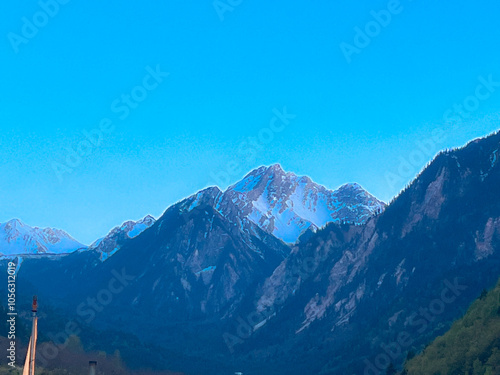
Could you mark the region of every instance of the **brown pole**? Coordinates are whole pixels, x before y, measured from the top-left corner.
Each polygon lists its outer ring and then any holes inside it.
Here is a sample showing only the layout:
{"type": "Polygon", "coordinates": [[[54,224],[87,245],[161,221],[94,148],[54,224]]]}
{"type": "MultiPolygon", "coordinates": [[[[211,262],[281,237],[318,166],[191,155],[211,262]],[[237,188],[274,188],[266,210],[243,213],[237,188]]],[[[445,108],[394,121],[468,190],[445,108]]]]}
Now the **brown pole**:
{"type": "Polygon", "coordinates": [[[31,338],[32,336],[31,343],[30,353],[29,370],[29,374],[31,375],[35,375],[35,338],[37,333],[35,332],[36,328],[36,318],[38,305],[37,302],[37,296],[33,296],[32,311],[32,333],[31,338]]]}

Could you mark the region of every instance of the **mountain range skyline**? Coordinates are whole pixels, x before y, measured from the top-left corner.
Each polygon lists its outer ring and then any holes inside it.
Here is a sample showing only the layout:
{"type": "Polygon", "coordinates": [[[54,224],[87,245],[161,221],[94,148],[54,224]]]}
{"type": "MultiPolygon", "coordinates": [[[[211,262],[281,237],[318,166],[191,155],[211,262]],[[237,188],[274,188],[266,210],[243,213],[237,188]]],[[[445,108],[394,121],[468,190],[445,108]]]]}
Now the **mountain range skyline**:
{"type": "MultiPolygon", "coordinates": [[[[43,237],[52,236],[57,232],[66,245],[57,244],[55,254],[66,254],[81,249],[99,250],[101,254],[101,260],[105,260],[119,249],[119,238],[125,236],[126,239],[135,237],[154,224],[157,219],[164,215],[169,208],[197,196],[202,192],[213,188],[227,195],[232,194],[234,203],[239,198],[234,198],[235,192],[239,193],[253,190],[261,178],[267,174],[276,175],[282,179],[291,178],[300,182],[311,183],[314,189],[319,188],[333,194],[347,191],[347,197],[354,191],[359,190],[366,197],[375,201],[374,208],[367,211],[365,219],[354,216],[354,224],[358,221],[363,222],[366,218],[382,211],[389,202],[383,202],[372,195],[356,182],[344,183],[334,190],[330,190],[321,184],[317,184],[307,175],[299,176],[292,172],[285,172],[280,163],[274,163],[267,166],[262,165],[249,171],[242,179],[229,186],[223,191],[216,185],[202,189],[170,205],[156,218],[149,213],[137,220],[126,219],[119,225],[114,226],[106,232],[93,237],[86,241],[81,241],[77,236],[73,236],[63,228],[31,226],[27,224],[20,218],[11,218],[5,223],[0,222],[0,232],[7,232],[6,228],[18,226],[31,229],[35,235],[27,242],[20,246],[18,240],[17,247],[5,241],[6,237],[0,239],[4,244],[0,243],[0,255],[2,247],[5,249],[10,247],[10,251],[5,252],[5,255],[22,255],[24,251],[17,252],[11,249],[37,248],[41,249],[41,253],[48,252],[46,247],[50,247],[50,241],[43,237]],[[40,234],[42,232],[42,240],[38,243],[40,234]],[[134,230],[135,234],[129,235],[134,230]],[[255,176],[259,177],[254,181],[255,176]]],[[[324,219],[324,212],[320,223],[306,221],[305,227],[294,234],[286,233],[276,234],[273,227],[269,232],[273,234],[278,238],[289,244],[293,244],[306,229],[311,225],[316,229],[339,219],[332,218],[324,219]]],[[[466,147],[473,142],[490,137],[498,132],[494,132],[482,137],[478,137],[468,141],[465,145],[453,149],[458,150],[466,147]]],[[[248,204],[243,202],[238,209],[244,209],[248,204]]],[[[407,186],[419,176],[421,170],[407,185],[407,186]]],[[[427,162],[427,166],[434,160],[435,156],[427,162]]],[[[391,201],[404,191],[403,188],[391,201]]],[[[246,215],[253,215],[255,212],[247,212],[246,215]]],[[[349,220],[345,216],[340,222],[349,220]]],[[[259,219],[263,219],[262,214],[258,213],[259,219]]],[[[277,199],[272,197],[271,202],[277,199]]],[[[298,217],[301,221],[305,218],[298,217]]],[[[444,151],[440,150],[436,155],[444,151]]],[[[267,189],[270,182],[268,182],[266,188],[267,189]]],[[[263,229],[262,225],[258,224],[263,229]]]]}
{"type": "Polygon", "coordinates": [[[95,375],[442,375],[500,375],[500,61],[499,2],[466,0],[455,3],[410,0],[281,2],[230,0],[205,1],[77,2],[67,0],[4,1],[0,18],[2,75],[0,101],[0,270],[7,278],[0,286],[0,352],[8,353],[8,366],[0,358],[0,374],[88,375],[87,362],[95,375]]]}
{"type": "MultiPolygon", "coordinates": [[[[189,191],[184,197],[175,198],[162,196],[159,190],[151,191],[149,187],[142,186],[148,194],[134,194],[134,199],[130,206],[122,204],[111,211],[107,211],[103,214],[94,216],[90,210],[80,211],[75,205],[77,212],[66,208],[63,213],[60,208],[54,211],[50,203],[43,200],[37,200],[34,206],[35,211],[26,211],[26,207],[16,206],[11,202],[3,201],[8,207],[0,212],[0,223],[16,218],[29,225],[44,228],[57,228],[62,229],[86,245],[89,245],[97,239],[104,236],[119,223],[140,220],[148,215],[158,218],[162,215],[166,208],[190,196],[194,190],[189,191]],[[144,208],[150,205],[153,199],[157,208],[155,210],[144,208]],[[17,214],[19,207],[25,214],[17,214]],[[38,211],[46,205],[47,209],[43,211],[38,211]],[[78,225],[83,220],[86,224],[78,225]],[[57,211],[61,215],[56,215],[57,211]]],[[[395,166],[384,178],[386,190],[390,191],[391,184],[401,185],[401,190],[395,193],[383,196],[379,194],[373,194],[380,200],[387,203],[396,197],[406,185],[410,183],[424,166],[431,161],[440,150],[464,147],[472,139],[480,139],[489,135],[492,131],[464,140],[463,144],[447,147],[438,147],[444,143],[435,142],[435,136],[428,136],[431,138],[423,138],[415,144],[412,153],[421,153],[417,165],[412,158],[405,157],[395,161],[395,166]]],[[[283,169],[283,164],[279,162],[274,162],[250,169],[244,174],[239,177],[228,169],[222,168],[216,174],[212,174],[209,183],[198,191],[210,186],[217,186],[224,191],[234,183],[241,180],[251,172],[263,166],[279,165],[283,169]]],[[[358,182],[345,180],[331,189],[327,183],[320,183],[314,178],[312,173],[300,173],[330,190],[336,190],[347,183],[356,183],[358,182]]],[[[362,187],[373,193],[375,187],[369,181],[362,187]]],[[[317,170],[317,166],[311,165],[311,171],[317,170]]],[[[97,190],[85,193],[95,194],[97,190]]],[[[70,203],[78,205],[77,200],[70,203]]],[[[96,196],[92,199],[102,199],[96,196]]],[[[339,179],[338,175],[335,179],[339,179]]]]}
{"type": "MultiPolygon", "coordinates": [[[[109,229],[99,228],[93,234],[81,235],[71,233],[62,226],[53,225],[42,226],[41,229],[58,229],[64,231],[76,240],[80,241],[86,245],[83,246],[92,246],[95,242],[109,234],[116,226],[116,224],[111,226],[109,229]]],[[[403,158],[400,167],[412,170],[410,173],[415,175],[407,179],[407,182],[398,193],[393,195],[390,199],[381,200],[385,205],[398,196],[404,189],[404,187],[410,184],[417,177],[421,170],[416,169],[414,165],[403,158]]],[[[158,218],[164,213],[167,208],[176,204],[190,197],[193,194],[190,194],[170,204],[160,213],[156,215],[150,212],[146,212],[139,219],[133,219],[129,216],[125,215],[121,222],[122,225],[128,222],[138,222],[149,216],[153,218],[158,218]]],[[[262,165],[249,170],[242,178],[232,185],[230,181],[225,181],[227,186],[224,191],[228,190],[242,181],[257,170],[264,168],[269,168],[276,166],[283,171],[282,163],[277,162],[266,165],[262,165]]],[[[490,133],[470,139],[462,145],[451,148],[449,149],[457,149],[465,147],[470,143],[476,140],[488,137],[495,132],[490,133]]],[[[5,218],[4,224],[15,219],[19,220],[25,224],[37,228],[41,228],[36,224],[29,224],[20,217],[5,218]]],[[[350,184],[359,185],[358,182],[345,182],[334,189],[335,191],[340,189],[345,186],[350,184]]],[[[402,175],[401,171],[394,171],[392,178],[406,179],[402,175]]],[[[443,151],[443,149],[435,149],[435,155],[431,156],[424,166],[432,161],[439,152],[443,151]]],[[[221,184],[215,184],[206,187],[198,191],[201,191],[213,186],[223,190],[221,184]]],[[[292,172],[287,172],[299,177],[304,177],[313,180],[308,175],[298,176],[292,172]]],[[[212,176],[212,180],[217,180],[216,176],[212,176]]],[[[319,184],[321,186],[329,190],[325,185],[319,184]]],[[[361,188],[366,191],[370,189],[361,188]]],[[[0,219],[0,224],[3,222],[0,219]]]]}
{"type": "Polygon", "coordinates": [[[119,8],[103,3],[61,6],[53,19],[15,53],[10,41],[14,33],[22,38],[34,16],[45,14],[38,2],[5,4],[0,24],[5,39],[0,54],[5,65],[0,104],[1,131],[0,136],[0,193],[5,197],[0,204],[0,223],[18,217],[35,226],[63,228],[87,244],[118,223],[131,219],[137,220],[148,214],[158,217],[168,206],[216,182],[223,190],[255,167],[279,162],[285,169],[306,176],[332,190],[346,182],[357,182],[380,200],[389,202],[439,150],[460,146],[472,138],[486,135],[498,128],[500,66],[498,49],[491,48],[499,38],[494,2],[463,2],[456,10],[442,3],[422,4],[403,0],[403,9],[361,53],[352,55],[348,64],[340,45],[352,45],[358,38],[356,30],[372,24],[372,14],[384,13],[388,3],[349,3],[331,2],[271,4],[257,0],[224,13],[223,23],[211,2],[199,6],[193,3],[148,1],[139,5],[125,4],[119,8]],[[420,156],[418,144],[428,143],[437,128],[444,135],[420,156]],[[123,98],[145,92],[147,97],[132,100],[127,106],[123,98]],[[86,33],[87,20],[93,20],[94,30],[86,33]],[[386,173],[395,173],[398,178],[388,183],[386,173]],[[423,18],[436,27],[422,29],[423,18]],[[62,168],[62,183],[53,165],[62,168]],[[259,33],[247,33],[258,24],[259,33]],[[195,22],[181,22],[185,16],[195,22]],[[103,36],[113,42],[103,44],[103,36]]]}
{"type": "MultiPolygon", "coordinates": [[[[161,369],[176,370],[189,374],[229,374],[239,370],[250,375],[281,372],[288,374],[383,374],[391,365],[401,369],[410,352],[420,352],[427,343],[446,331],[479,295],[497,282],[500,269],[500,203],[496,188],[500,180],[500,131],[486,137],[470,141],[465,147],[441,151],[396,198],[381,210],[376,201],[353,184],[347,185],[327,201],[321,193],[321,188],[276,166],[258,169],[224,192],[216,187],[207,188],[171,206],[156,220],[148,216],[141,223],[126,223],[95,244],[96,248],[61,256],[18,256],[16,260],[20,291],[29,296],[35,294],[63,316],[78,316],[96,328],[113,330],[122,339],[100,344],[112,352],[118,349],[130,364],[143,360],[145,354],[136,353],[131,334],[146,344],[141,346],[147,353],[149,345],[160,346],[164,355],[153,357],[154,365],[161,369]],[[317,230],[312,224],[324,216],[308,215],[326,207],[341,207],[344,203],[355,216],[349,219],[340,209],[331,213],[330,222],[317,230]],[[118,294],[109,291],[110,276],[123,279],[126,286],[118,294]],[[286,244],[282,239],[297,229],[304,229],[297,242],[286,244]],[[276,222],[281,217],[291,224],[310,219],[310,225],[284,227],[276,222]],[[89,296],[96,296],[100,304],[91,308],[89,296]],[[340,192],[354,190],[345,201],[340,192]],[[308,193],[300,194],[304,186],[309,186],[308,193]],[[110,299],[101,299],[106,292],[110,299]]],[[[97,335],[81,339],[87,349],[93,347],[97,335]]],[[[0,265],[5,268],[12,260],[1,258],[0,265]]]]}
{"type": "MultiPolygon", "coordinates": [[[[225,189],[224,193],[232,194],[233,203],[238,198],[234,198],[235,194],[240,195],[242,191],[250,192],[257,185],[257,181],[251,182],[252,187],[248,187],[249,182],[257,176],[259,180],[263,176],[269,180],[278,179],[278,184],[282,184],[284,179],[289,184],[294,181],[292,192],[296,189],[302,189],[302,193],[313,194],[328,195],[332,195],[331,199],[340,194],[344,200],[352,195],[360,194],[369,201],[373,201],[372,208],[363,214],[350,217],[355,222],[363,222],[368,217],[384,208],[386,204],[373,196],[357,183],[346,183],[332,191],[321,185],[315,183],[307,176],[298,176],[292,172],[285,172],[279,163],[275,163],[268,166],[260,166],[247,173],[243,179],[225,189]],[[300,184],[308,185],[300,188],[300,184]]],[[[63,238],[68,238],[73,245],[62,249],[72,249],[68,253],[81,248],[87,248],[95,250],[103,248],[107,242],[123,233],[129,238],[133,238],[152,225],[156,220],[154,216],[149,213],[139,220],[124,220],[121,225],[115,226],[102,235],[94,237],[88,244],[69,233],[63,228],[48,227],[44,228],[29,225],[20,218],[13,218],[4,223],[0,223],[0,232],[19,226],[23,228],[28,228],[34,232],[48,232],[57,231],[63,238]]],[[[340,219],[329,215],[334,215],[332,210],[329,214],[325,211],[316,214],[316,206],[310,214],[306,214],[303,206],[301,214],[307,216],[314,215],[308,220],[299,216],[300,220],[306,221],[297,228],[301,227],[288,235],[284,232],[280,234],[274,234],[286,242],[293,243],[298,239],[299,235],[312,225],[315,229],[340,219]]],[[[169,207],[196,196],[208,189],[215,188],[222,192],[218,186],[203,189],[178,201],[169,207]]],[[[40,246],[40,253],[49,252],[46,247],[51,245],[46,243],[40,246]]],[[[15,247],[8,243],[4,245],[0,244],[0,255],[2,248],[15,247]]],[[[349,216],[338,216],[344,221],[348,221],[349,216]]],[[[4,254],[23,254],[23,252],[16,253],[12,250],[4,254]]],[[[66,252],[57,250],[51,253],[61,254],[66,252]]],[[[272,196],[269,201],[277,201],[272,196]]],[[[113,249],[108,249],[103,252],[108,253],[113,249]]],[[[269,181],[266,186],[266,190],[271,182],[269,181]]],[[[262,218],[262,213],[257,214],[262,218]]],[[[241,204],[248,206],[245,202],[241,204]]],[[[298,197],[304,199],[306,197],[298,197]]]]}

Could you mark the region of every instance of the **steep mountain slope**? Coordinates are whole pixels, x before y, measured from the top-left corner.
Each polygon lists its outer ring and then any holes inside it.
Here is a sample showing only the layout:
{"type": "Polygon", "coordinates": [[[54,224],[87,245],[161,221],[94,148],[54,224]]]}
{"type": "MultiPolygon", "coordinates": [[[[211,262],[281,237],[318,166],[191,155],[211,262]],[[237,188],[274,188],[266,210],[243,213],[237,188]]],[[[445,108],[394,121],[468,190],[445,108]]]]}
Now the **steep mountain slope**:
{"type": "Polygon", "coordinates": [[[446,334],[437,338],[426,348],[422,354],[410,360],[405,367],[408,375],[445,374],[452,374],[487,375],[500,373],[500,280],[494,289],[481,295],[479,299],[474,302],[463,318],[456,322],[446,334]]]}
{"type": "MultiPolygon", "coordinates": [[[[448,328],[452,321],[459,316],[483,288],[490,288],[500,275],[500,200],[496,188],[500,182],[500,168],[496,156],[500,147],[500,133],[487,138],[473,141],[463,149],[441,153],[383,213],[371,219],[363,227],[329,225],[293,249],[291,254],[257,290],[252,302],[252,308],[262,319],[253,319],[254,331],[250,338],[235,340],[233,350],[244,358],[253,358],[244,369],[246,373],[258,373],[282,370],[290,374],[309,372],[326,374],[383,373],[391,361],[400,366],[409,350],[415,350],[448,328]]],[[[228,331],[234,334],[241,325],[235,320],[228,331]]]]}
{"type": "Polygon", "coordinates": [[[331,222],[350,222],[358,224],[363,223],[370,217],[384,209],[385,204],[374,197],[357,184],[345,184],[335,191],[329,190],[322,186],[315,183],[305,176],[301,177],[289,172],[285,174],[280,165],[276,164],[269,167],[261,167],[251,172],[241,181],[227,189],[221,198],[220,207],[221,212],[230,217],[238,216],[249,220],[268,232],[288,243],[295,243],[301,234],[310,228],[315,230],[331,222]],[[227,207],[229,202],[231,207],[236,207],[237,211],[233,212],[227,207]]]}
{"type": "MultiPolygon", "coordinates": [[[[214,208],[221,192],[218,188],[209,188],[172,206],[150,228],[134,238],[125,241],[120,250],[104,262],[99,261],[100,253],[94,250],[79,252],[57,260],[41,259],[25,259],[18,275],[19,288],[28,293],[38,293],[40,301],[45,299],[64,311],[98,327],[106,327],[131,332],[138,332],[141,339],[155,342],[177,353],[172,358],[178,361],[186,356],[204,355],[213,349],[205,344],[211,340],[219,341],[220,322],[233,316],[234,311],[240,307],[248,294],[253,294],[257,284],[266,278],[289,253],[289,249],[284,243],[250,223],[242,230],[238,223],[232,223],[214,208]]],[[[175,370],[184,370],[196,373],[217,373],[216,369],[223,369],[226,362],[204,357],[203,363],[192,363],[175,370]]]]}
{"type": "Polygon", "coordinates": [[[132,238],[136,237],[154,224],[156,220],[152,216],[148,215],[137,222],[133,221],[128,221],[110,231],[110,233],[103,238],[97,240],[89,246],[89,250],[94,250],[101,254],[101,260],[105,260],[111,256],[120,249],[124,242],[132,238]]]}
{"type": "Polygon", "coordinates": [[[19,219],[14,219],[0,225],[0,255],[40,254],[59,254],[70,253],[78,249],[87,247],[74,239],[67,233],[59,229],[31,227],[23,223],[19,219]]]}
{"type": "Polygon", "coordinates": [[[106,262],[109,269],[125,266],[132,273],[139,275],[133,286],[118,297],[136,306],[151,306],[148,315],[158,313],[159,317],[166,311],[170,311],[172,319],[177,318],[183,320],[191,318],[229,315],[255,281],[270,274],[274,269],[288,254],[289,249],[278,240],[256,227],[250,232],[242,231],[238,225],[229,221],[213,207],[221,192],[218,188],[208,188],[168,209],[165,213],[148,231],[123,246],[122,250],[106,262]]]}

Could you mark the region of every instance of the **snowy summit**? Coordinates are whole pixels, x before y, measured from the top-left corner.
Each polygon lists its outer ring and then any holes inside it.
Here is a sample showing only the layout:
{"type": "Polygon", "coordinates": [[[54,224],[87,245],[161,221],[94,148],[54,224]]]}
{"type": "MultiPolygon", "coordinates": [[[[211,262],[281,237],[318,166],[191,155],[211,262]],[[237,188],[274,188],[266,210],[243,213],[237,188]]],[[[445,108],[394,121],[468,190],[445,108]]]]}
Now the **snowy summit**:
{"type": "Polygon", "coordinates": [[[14,219],[0,225],[0,255],[7,255],[46,254],[64,254],[73,252],[81,248],[86,248],[86,246],[78,242],[68,234],[62,230],[51,228],[45,228],[31,227],[23,223],[19,219],[14,219]]]}

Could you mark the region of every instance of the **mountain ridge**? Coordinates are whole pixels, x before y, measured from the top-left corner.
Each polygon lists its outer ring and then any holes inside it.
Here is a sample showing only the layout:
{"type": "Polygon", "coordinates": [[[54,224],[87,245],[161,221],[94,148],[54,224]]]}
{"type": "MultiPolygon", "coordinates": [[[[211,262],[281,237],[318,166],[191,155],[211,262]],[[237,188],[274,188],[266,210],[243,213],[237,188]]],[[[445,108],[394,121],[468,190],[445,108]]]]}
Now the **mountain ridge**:
{"type": "MultiPolygon", "coordinates": [[[[289,244],[297,242],[300,236],[308,231],[315,231],[330,222],[353,222],[361,225],[370,217],[382,211],[387,205],[370,194],[357,183],[346,183],[334,191],[314,182],[307,176],[298,176],[292,172],[285,172],[279,164],[273,164],[269,166],[260,166],[247,173],[243,179],[230,186],[224,191],[215,186],[205,188],[179,201],[171,206],[192,199],[192,207],[184,208],[190,210],[200,203],[196,197],[208,200],[220,213],[247,230],[253,230],[253,224],[289,244]],[[265,181],[267,185],[259,184],[257,180],[265,181]]],[[[103,237],[96,240],[88,246],[78,244],[66,251],[68,253],[84,248],[99,252],[102,261],[107,260],[121,248],[125,242],[139,235],[154,224],[156,220],[150,214],[137,221],[129,220],[111,230],[103,237]]],[[[4,255],[12,256],[24,254],[21,249],[16,252],[10,251],[4,255]]],[[[3,246],[0,242],[0,254],[3,246]]],[[[56,231],[65,232],[60,230],[52,229],[56,231]]]]}
{"type": "Polygon", "coordinates": [[[13,219],[5,223],[0,223],[0,256],[6,256],[32,254],[65,254],[87,247],[76,240],[63,230],[54,228],[46,228],[32,227],[24,223],[18,219],[13,219]]]}
{"type": "Polygon", "coordinates": [[[377,199],[356,183],[344,184],[334,191],[315,183],[307,176],[298,176],[291,172],[285,172],[278,163],[267,166],[261,166],[251,171],[241,180],[235,184],[230,186],[223,192],[221,202],[221,211],[228,215],[233,214],[228,210],[224,208],[225,202],[231,201],[237,207],[239,215],[250,221],[289,244],[295,243],[301,235],[309,229],[314,231],[330,222],[342,222],[346,221],[361,224],[373,215],[382,211],[385,207],[385,203],[377,199]]]}
{"type": "Polygon", "coordinates": [[[99,252],[101,260],[104,261],[107,259],[119,250],[125,241],[136,237],[149,228],[157,221],[152,215],[146,215],[143,219],[136,221],[129,220],[125,222],[120,226],[114,228],[105,236],[93,242],[87,249],[99,252]]]}

